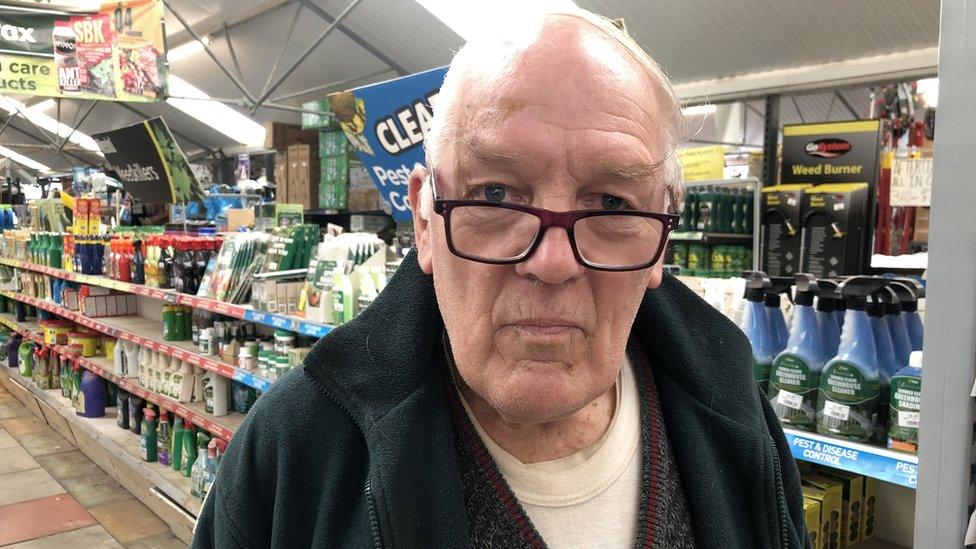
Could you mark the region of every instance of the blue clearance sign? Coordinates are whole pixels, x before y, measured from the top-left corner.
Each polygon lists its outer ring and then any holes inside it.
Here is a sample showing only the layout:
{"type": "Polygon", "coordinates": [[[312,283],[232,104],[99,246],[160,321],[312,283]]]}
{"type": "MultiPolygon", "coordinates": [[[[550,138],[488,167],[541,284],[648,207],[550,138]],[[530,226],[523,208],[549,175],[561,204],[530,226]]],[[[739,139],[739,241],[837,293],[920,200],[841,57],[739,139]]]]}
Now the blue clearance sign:
{"type": "Polygon", "coordinates": [[[400,221],[412,219],[408,201],[408,178],[414,167],[424,164],[424,142],[432,115],[431,107],[442,84],[447,68],[443,67],[397,79],[329,95],[330,105],[356,154],[366,168],[384,200],[391,206],[394,219],[400,221]]]}
{"type": "Polygon", "coordinates": [[[815,434],[786,429],[785,434],[794,458],[867,476],[914,489],[917,487],[918,461],[916,456],[893,451],[865,444],[852,443],[815,434]]]}

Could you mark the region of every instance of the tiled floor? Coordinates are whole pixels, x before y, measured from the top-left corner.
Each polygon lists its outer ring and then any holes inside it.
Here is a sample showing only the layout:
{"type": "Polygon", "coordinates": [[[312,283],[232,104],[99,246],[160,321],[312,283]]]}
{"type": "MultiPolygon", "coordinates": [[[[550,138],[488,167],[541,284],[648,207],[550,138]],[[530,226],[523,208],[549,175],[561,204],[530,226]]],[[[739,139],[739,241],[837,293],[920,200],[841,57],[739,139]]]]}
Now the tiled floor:
{"type": "Polygon", "coordinates": [[[101,548],[186,548],[185,544],[171,534],[166,524],[64,438],[31,413],[0,385],[0,547],[21,549],[42,549],[66,547],[101,548]]]}

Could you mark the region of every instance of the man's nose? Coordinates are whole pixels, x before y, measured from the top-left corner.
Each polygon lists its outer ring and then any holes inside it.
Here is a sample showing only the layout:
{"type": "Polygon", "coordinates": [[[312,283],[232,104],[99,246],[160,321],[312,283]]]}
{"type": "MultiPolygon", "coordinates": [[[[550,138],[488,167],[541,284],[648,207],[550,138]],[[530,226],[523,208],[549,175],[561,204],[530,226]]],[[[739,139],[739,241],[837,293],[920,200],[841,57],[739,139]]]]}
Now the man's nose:
{"type": "Polygon", "coordinates": [[[546,231],[542,240],[532,255],[527,260],[516,265],[516,272],[522,276],[533,275],[545,284],[561,284],[580,276],[584,273],[585,269],[575,258],[569,239],[567,230],[560,227],[550,227],[546,231]]]}

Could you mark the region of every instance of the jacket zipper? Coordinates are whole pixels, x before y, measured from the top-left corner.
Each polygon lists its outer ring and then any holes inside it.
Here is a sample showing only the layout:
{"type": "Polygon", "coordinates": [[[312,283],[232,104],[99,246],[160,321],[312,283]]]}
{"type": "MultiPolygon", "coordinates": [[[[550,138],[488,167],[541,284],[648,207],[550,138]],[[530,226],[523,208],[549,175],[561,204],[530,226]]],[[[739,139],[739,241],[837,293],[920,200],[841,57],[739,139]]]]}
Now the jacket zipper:
{"type": "MultiPolygon", "coordinates": [[[[381,549],[383,548],[379,522],[377,516],[375,502],[372,491],[368,472],[364,490],[367,503],[369,525],[373,541],[373,545],[375,549],[381,549]]],[[[362,428],[355,420],[354,416],[343,402],[342,402],[329,391],[325,389],[313,375],[306,370],[305,375],[309,378],[319,391],[323,393],[340,407],[360,430],[365,438],[365,432],[362,428]]]]}
{"type": "Polygon", "coordinates": [[[785,496],[783,486],[780,461],[776,450],[774,441],[769,437],[769,441],[773,448],[773,459],[775,479],[775,484],[777,504],[777,515],[779,520],[780,540],[781,546],[785,549],[791,547],[789,537],[787,522],[788,518],[785,512],[786,506],[785,496]]]}
{"type": "Polygon", "coordinates": [[[365,485],[365,494],[367,503],[369,519],[369,523],[375,549],[382,549],[382,542],[380,534],[378,521],[376,515],[375,503],[371,489],[371,484],[368,478],[365,485]]]}

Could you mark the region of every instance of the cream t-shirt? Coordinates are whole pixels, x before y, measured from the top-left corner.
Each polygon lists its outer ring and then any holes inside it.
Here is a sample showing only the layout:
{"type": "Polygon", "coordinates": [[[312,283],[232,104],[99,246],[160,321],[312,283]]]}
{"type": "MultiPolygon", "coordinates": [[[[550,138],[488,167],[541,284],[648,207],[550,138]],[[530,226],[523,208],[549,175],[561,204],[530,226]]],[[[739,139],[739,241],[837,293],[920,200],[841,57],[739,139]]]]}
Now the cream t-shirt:
{"type": "Polygon", "coordinates": [[[474,426],[513,492],[542,538],[550,548],[629,548],[635,544],[640,503],[641,460],[640,455],[640,414],[638,388],[630,361],[625,357],[617,383],[615,411],[608,430],[598,442],[572,455],[552,461],[525,464],[497,445],[480,426],[462,395],[461,400],[474,426]]]}

